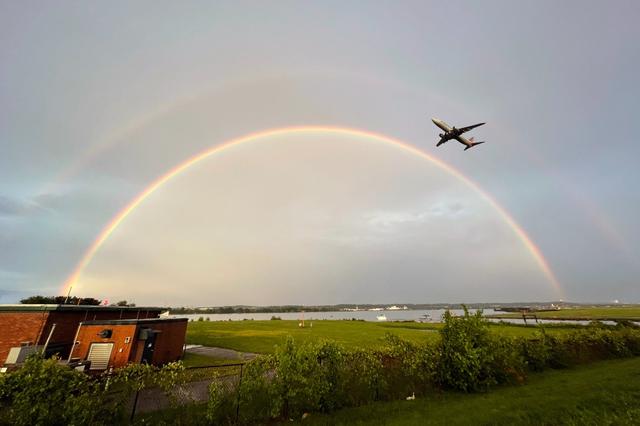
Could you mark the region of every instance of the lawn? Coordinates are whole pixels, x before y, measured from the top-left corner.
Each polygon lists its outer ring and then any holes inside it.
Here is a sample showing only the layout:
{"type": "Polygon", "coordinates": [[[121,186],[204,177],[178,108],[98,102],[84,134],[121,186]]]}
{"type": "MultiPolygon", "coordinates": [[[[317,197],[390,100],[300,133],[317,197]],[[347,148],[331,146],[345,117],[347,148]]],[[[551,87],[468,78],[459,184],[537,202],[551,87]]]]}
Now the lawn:
{"type": "MultiPolygon", "coordinates": [[[[552,319],[592,320],[635,320],[640,321],[640,307],[636,306],[628,307],[605,307],[583,308],[567,308],[556,311],[550,311],[536,312],[537,318],[552,319]]],[[[492,317],[505,318],[522,318],[522,314],[518,313],[505,313],[492,315],[492,317]]]]}
{"type": "MultiPolygon", "coordinates": [[[[335,341],[347,348],[367,348],[379,346],[386,333],[392,333],[401,338],[417,343],[438,339],[438,330],[442,327],[442,323],[390,322],[382,323],[359,321],[320,320],[311,322],[307,321],[304,328],[299,327],[298,321],[277,320],[265,321],[215,321],[190,322],[187,331],[187,343],[226,348],[244,352],[263,353],[272,353],[276,344],[281,344],[287,336],[291,336],[298,342],[306,342],[324,339],[335,341]]],[[[493,332],[509,336],[531,336],[537,331],[535,326],[526,327],[513,325],[494,324],[489,328],[493,332]]],[[[561,333],[576,327],[568,325],[567,327],[549,327],[548,330],[553,333],[561,333]]]]}
{"type": "Polygon", "coordinates": [[[414,400],[378,403],[356,408],[342,410],[330,415],[313,414],[302,422],[307,425],[347,425],[362,424],[391,425],[487,425],[558,425],[562,424],[577,425],[640,425],[640,357],[631,359],[604,361],[567,370],[557,370],[531,375],[526,385],[501,387],[483,394],[465,394],[445,392],[414,400]]]}

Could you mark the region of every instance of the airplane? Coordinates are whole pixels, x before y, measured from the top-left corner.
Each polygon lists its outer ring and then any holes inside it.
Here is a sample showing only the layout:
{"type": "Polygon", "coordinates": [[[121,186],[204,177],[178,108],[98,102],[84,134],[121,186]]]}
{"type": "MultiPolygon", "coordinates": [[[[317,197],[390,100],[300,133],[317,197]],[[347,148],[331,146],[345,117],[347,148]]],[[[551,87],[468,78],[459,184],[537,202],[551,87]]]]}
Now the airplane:
{"type": "Polygon", "coordinates": [[[462,136],[462,134],[487,123],[480,123],[465,127],[459,128],[449,126],[448,124],[441,120],[436,118],[431,118],[434,124],[444,131],[444,133],[439,133],[440,139],[436,146],[439,146],[448,141],[454,139],[466,146],[465,151],[474,146],[484,143],[484,141],[479,142],[475,142],[473,137],[469,139],[462,136]]]}

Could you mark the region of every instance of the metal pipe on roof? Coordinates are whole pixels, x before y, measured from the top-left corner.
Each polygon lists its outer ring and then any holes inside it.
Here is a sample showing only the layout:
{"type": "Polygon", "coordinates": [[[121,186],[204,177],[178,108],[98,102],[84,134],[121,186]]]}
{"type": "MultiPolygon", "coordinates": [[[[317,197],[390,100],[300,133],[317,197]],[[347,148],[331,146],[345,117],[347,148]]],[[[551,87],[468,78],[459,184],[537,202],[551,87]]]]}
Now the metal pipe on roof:
{"type": "Polygon", "coordinates": [[[79,333],[82,322],[80,322],[77,329],[70,351],[70,353],[68,359],[68,363],[70,363],[75,347],[79,333]]]}
{"type": "Polygon", "coordinates": [[[43,355],[46,354],[46,350],[48,346],[50,340],[56,327],[56,323],[53,323],[47,339],[44,346],[42,351],[43,355]]]}

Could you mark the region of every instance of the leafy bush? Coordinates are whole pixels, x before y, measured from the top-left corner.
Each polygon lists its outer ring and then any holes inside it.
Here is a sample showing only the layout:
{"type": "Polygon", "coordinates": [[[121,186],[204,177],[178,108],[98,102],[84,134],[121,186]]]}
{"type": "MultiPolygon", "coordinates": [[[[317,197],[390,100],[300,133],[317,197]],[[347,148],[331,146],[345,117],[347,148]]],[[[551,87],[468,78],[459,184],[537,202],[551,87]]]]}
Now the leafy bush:
{"type": "Polygon", "coordinates": [[[103,390],[99,383],[82,373],[59,364],[57,359],[44,359],[38,355],[28,357],[22,369],[0,376],[0,422],[16,425],[46,424],[50,425],[87,424],[110,424],[115,422],[121,413],[115,407],[103,403],[101,396],[103,390]]]}
{"type": "Polygon", "coordinates": [[[344,354],[344,360],[345,364],[341,371],[342,386],[341,384],[342,404],[345,406],[357,406],[385,398],[387,387],[387,383],[384,376],[384,367],[381,353],[368,350],[360,349],[344,354]]]}
{"type": "Polygon", "coordinates": [[[93,377],[60,364],[56,358],[44,359],[38,354],[29,357],[21,367],[17,370],[0,376],[0,424],[4,423],[20,425],[44,424],[51,425],[117,424],[122,422],[132,394],[150,386],[157,386],[164,391],[174,404],[178,400],[173,397],[180,389],[183,367],[181,363],[170,363],[160,369],[146,364],[131,364],[108,375],[93,377]]]}
{"type": "MultiPolygon", "coordinates": [[[[546,368],[561,368],[584,361],[640,354],[640,330],[630,327],[615,327],[598,324],[558,337],[547,334],[543,328],[534,339],[502,337],[489,334],[488,325],[480,312],[471,315],[466,309],[463,316],[455,317],[446,312],[440,340],[437,344],[416,344],[388,334],[380,348],[347,351],[333,342],[310,343],[299,345],[291,338],[277,348],[275,354],[261,357],[247,364],[240,390],[240,423],[250,423],[271,418],[298,418],[303,412],[318,411],[328,412],[344,407],[363,405],[374,401],[403,399],[413,393],[420,395],[440,387],[467,392],[482,391],[495,384],[524,382],[528,371],[540,371],[546,368]]],[[[216,393],[216,401],[226,398],[216,393]]],[[[231,415],[216,418],[220,422],[231,415]]],[[[230,408],[217,410],[228,413],[230,408]]]]}
{"type": "Polygon", "coordinates": [[[245,364],[243,375],[239,390],[240,408],[239,410],[242,423],[248,423],[252,420],[259,419],[266,419],[280,415],[278,405],[274,402],[276,389],[273,384],[275,367],[275,358],[271,355],[266,355],[257,358],[245,364]]]}
{"type": "Polygon", "coordinates": [[[329,411],[337,407],[339,400],[336,396],[339,384],[339,369],[342,364],[342,349],[334,342],[324,342],[312,344],[296,345],[290,336],[283,345],[276,348],[275,357],[275,376],[274,384],[276,388],[275,401],[277,410],[286,418],[292,416],[297,417],[308,411],[329,411]]]}
{"type": "Polygon", "coordinates": [[[531,371],[538,372],[544,370],[549,364],[551,357],[551,346],[547,335],[545,334],[543,329],[534,339],[526,339],[524,338],[520,339],[521,352],[527,369],[531,371]]]}
{"type": "Polygon", "coordinates": [[[486,369],[489,362],[489,334],[487,322],[483,319],[481,310],[471,315],[464,306],[464,317],[455,317],[447,310],[443,316],[444,326],[440,332],[441,338],[439,353],[438,381],[444,387],[467,392],[481,390],[494,383],[487,374],[486,369]]]}
{"type": "Polygon", "coordinates": [[[384,337],[386,342],[385,365],[385,377],[389,388],[388,392],[391,399],[401,398],[414,393],[423,394],[433,387],[438,368],[438,353],[435,346],[431,344],[425,344],[419,345],[399,338],[392,334],[388,334],[384,337]]]}
{"type": "Polygon", "coordinates": [[[212,424],[216,425],[231,424],[235,423],[236,399],[236,393],[231,391],[220,378],[213,380],[208,389],[209,394],[206,415],[206,419],[212,424]]]}
{"type": "Polygon", "coordinates": [[[506,337],[502,337],[490,336],[487,342],[486,363],[484,369],[488,384],[514,383],[519,384],[523,383],[526,377],[527,363],[525,357],[520,350],[520,346],[517,339],[506,337]]]}

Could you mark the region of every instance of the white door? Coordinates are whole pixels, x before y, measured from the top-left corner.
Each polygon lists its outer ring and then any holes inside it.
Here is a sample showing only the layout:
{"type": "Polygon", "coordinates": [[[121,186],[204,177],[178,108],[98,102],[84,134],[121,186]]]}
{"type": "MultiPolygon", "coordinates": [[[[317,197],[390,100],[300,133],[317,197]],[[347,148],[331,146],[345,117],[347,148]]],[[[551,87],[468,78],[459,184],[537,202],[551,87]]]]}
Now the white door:
{"type": "Polygon", "coordinates": [[[92,343],[90,347],[89,352],[87,359],[91,362],[90,366],[90,370],[103,370],[107,369],[114,343],[92,343]]]}

